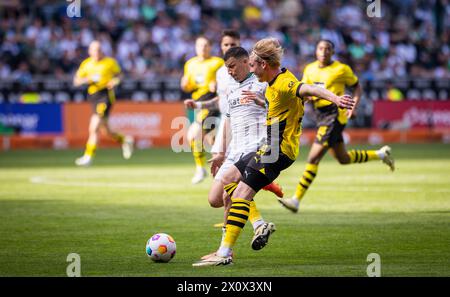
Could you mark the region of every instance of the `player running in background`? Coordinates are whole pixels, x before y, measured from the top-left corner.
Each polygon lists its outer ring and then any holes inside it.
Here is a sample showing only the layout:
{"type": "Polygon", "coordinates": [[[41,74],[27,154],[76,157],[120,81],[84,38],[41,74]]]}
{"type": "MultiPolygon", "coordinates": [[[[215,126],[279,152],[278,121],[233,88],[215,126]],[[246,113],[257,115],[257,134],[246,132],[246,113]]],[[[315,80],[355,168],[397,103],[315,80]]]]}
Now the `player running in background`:
{"type": "Polygon", "coordinates": [[[90,119],[89,128],[89,136],[84,155],[75,161],[76,165],[81,166],[89,166],[92,162],[97,148],[100,128],[103,127],[110,136],[122,145],[123,158],[129,159],[133,152],[134,139],[130,136],[124,136],[111,130],[108,122],[108,118],[115,100],[114,88],[120,83],[120,67],[115,59],[104,56],[99,41],[92,41],[88,47],[89,57],[82,62],[74,78],[73,84],[77,86],[88,84],[88,100],[93,103],[93,113],[90,119]]]}
{"type": "MultiPolygon", "coordinates": [[[[184,70],[184,74],[181,80],[181,89],[185,92],[190,92],[193,100],[199,102],[211,99],[215,97],[217,88],[216,77],[216,72],[224,63],[220,57],[211,56],[211,42],[205,37],[201,36],[196,39],[195,48],[197,56],[190,59],[185,63],[184,70]]],[[[197,115],[195,120],[189,128],[187,136],[191,146],[196,166],[196,171],[191,181],[194,185],[205,179],[207,175],[206,166],[205,151],[203,145],[203,141],[206,134],[212,131],[214,127],[207,127],[204,124],[208,117],[214,117],[219,115],[219,110],[215,108],[213,109],[202,109],[197,115]]]]}
{"type": "MultiPolygon", "coordinates": [[[[231,184],[226,186],[231,197],[232,202],[226,225],[226,233],[217,252],[193,264],[193,266],[214,266],[231,264],[233,260],[232,255],[232,249],[248,219],[251,201],[258,191],[278,177],[280,173],[294,163],[299,151],[299,139],[301,132],[301,123],[303,115],[303,98],[307,96],[317,96],[330,101],[343,108],[352,108],[354,103],[353,99],[348,94],[340,97],[325,89],[312,85],[300,83],[294,75],[285,68],[280,68],[283,50],[278,41],[272,37],[260,40],[256,43],[250,56],[250,69],[258,78],[259,82],[269,82],[265,94],[268,106],[266,117],[267,131],[267,138],[265,143],[256,151],[243,156],[238,162],[233,165],[242,174],[242,180],[237,184],[231,184]]],[[[248,91],[245,98],[251,98],[255,93],[248,91]]],[[[231,171],[227,171],[225,177],[229,177],[231,171]]]]}
{"type": "MultiPolygon", "coordinates": [[[[250,72],[248,51],[241,47],[233,47],[227,51],[224,57],[226,68],[232,79],[228,83],[227,93],[224,99],[226,100],[224,128],[216,135],[216,139],[220,139],[221,144],[213,158],[209,160],[212,164],[211,171],[215,178],[209,193],[208,200],[211,206],[217,208],[224,206],[224,224],[228,215],[231,202],[228,192],[232,191],[234,186],[241,180],[242,176],[238,169],[232,165],[243,156],[256,150],[266,137],[265,121],[266,115],[266,108],[264,95],[267,84],[259,82],[256,76],[250,72]],[[252,91],[256,96],[246,98],[247,91],[252,91]],[[224,190],[224,185],[234,185],[229,187],[224,190]]],[[[257,251],[265,246],[271,233],[275,231],[275,225],[264,221],[254,202],[251,200],[249,218],[254,230],[254,236],[252,240],[252,248],[257,251]]],[[[185,104],[189,107],[199,107],[200,103],[196,103],[192,100],[186,100],[185,104]]],[[[217,100],[202,102],[203,106],[217,104],[217,100]]],[[[275,193],[282,196],[282,193],[275,193]]]]}
{"type": "Polygon", "coordinates": [[[355,102],[355,107],[350,110],[339,108],[334,104],[319,97],[313,98],[314,111],[316,115],[318,129],[315,140],[309,153],[305,170],[297,186],[295,194],[292,198],[287,198],[279,199],[280,203],[293,212],[297,212],[301,200],[317,175],[319,163],[328,150],[340,164],[350,164],[361,163],[376,160],[381,160],[386,164],[394,171],[394,160],[391,155],[391,148],[388,146],[384,146],[378,150],[353,150],[347,151],[343,137],[343,131],[348,119],[355,115],[357,105],[362,94],[362,90],[357,78],[349,66],[338,61],[332,59],[334,52],[334,45],[331,41],[321,39],[316,46],[316,61],[307,65],[304,71],[302,83],[313,84],[326,89],[339,96],[344,95],[346,87],[350,89],[355,102]]]}

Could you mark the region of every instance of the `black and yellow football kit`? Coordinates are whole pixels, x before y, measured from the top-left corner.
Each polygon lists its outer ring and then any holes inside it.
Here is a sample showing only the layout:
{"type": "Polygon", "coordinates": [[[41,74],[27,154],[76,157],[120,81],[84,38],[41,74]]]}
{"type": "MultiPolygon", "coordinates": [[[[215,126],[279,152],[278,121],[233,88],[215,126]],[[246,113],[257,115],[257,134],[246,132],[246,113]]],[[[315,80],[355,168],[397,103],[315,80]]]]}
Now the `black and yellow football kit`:
{"type": "MultiPolygon", "coordinates": [[[[346,87],[353,87],[358,83],[358,79],[349,66],[338,61],[334,61],[329,65],[323,68],[319,67],[319,61],[308,64],[305,68],[302,80],[303,83],[312,84],[325,88],[338,96],[344,95],[346,87]]],[[[316,136],[315,142],[327,146],[333,146],[338,143],[343,142],[343,138],[342,133],[347,122],[346,109],[339,108],[331,102],[322,98],[312,97],[317,122],[318,130],[316,136]]]]}
{"type": "Polygon", "coordinates": [[[101,117],[108,117],[112,107],[112,105],[115,101],[115,94],[113,89],[107,89],[107,84],[116,76],[121,72],[120,66],[115,59],[109,57],[105,57],[100,60],[96,61],[91,58],[84,59],[75,75],[81,78],[88,78],[90,82],[88,88],[88,100],[92,102],[93,106],[93,111],[101,117]]]}
{"type": "MultiPolygon", "coordinates": [[[[76,75],[81,78],[88,78],[89,82],[88,91],[88,100],[92,102],[93,112],[103,119],[107,119],[111,111],[113,103],[115,102],[115,94],[113,89],[108,89],[107,84],[116,76],[121,72],[120,66],[115,59],[108,57],[103,57],[101,60],[97,61],[89,57],[81,63],[76,75]]],[[[84,155],[91,157],[93,157],[97,147],[97,143],[93,143],[87,142],[84,155]]],[[[124,137],[121,133],[110,132],[113,139],[122,144],[124,141],[124,137]]]]}
{"type": "MultiPolygon", "coordinates": [[[[202,60],[198,57],[193,57],[186,62],[184,68],[184,76],[188,78],[187,90],[192,92],[192,99],[199,101],[204,101],[209,100],[215,97],[216,93],[209,92],[210,83],[216,81],[216,73],[218,69],[224,65],[223,59],[215,56],[202,60]]],[[[206,134],[215,128],[215,120],[213,119],[206,121],[208,117],[216,117],[220,116],[220,112],[218,108],[212,109],[202,109],[196,116],[195,121],[200,124],[206,134]]],[[[206,161],[203,143],[203,138],[197,138],[192,140],[190,144],[197,168],[202,168],[206,166],[206,161]]]]}
{"type": "Polygon", "coordinates": [[[265,95],[268,107],[266,124],[267,126],[267,138],[266,143],[261,146],[257,152],[247,154],[240,159],[235,165],[242,174],[242,181],[248,185],[257,192],[261,189],[275,180],[279,175],[281,171],[287,168],[294,163],[299,152],[299,140],[301,133],[301,125],[304,112],[303,99],[298,97],[299,89],[302,83],[289,71],[283,68],[281,73],[276,76],[268,85],[265,95]]]}
{"type": "MultiPolygon", "coordinates": [[[[304,111],[304,106],[303,99],[299,97],[299,91],[302,84],[291,72],[283,68],[281,72],[269,83],[265,93],[267,108],[267,117],[266,121],[267,129],[267,139],[257,152],[250,153],[242,157],[235,165],[241,173],[242,177],[241,181],[257,192],[267,185],[271,183],[278,177],[281,172],[293,164],[299,152],[299,139],[301,132],[301,124],[304,111]]],[[[233,183],[224,186],[224,190],[232,197],[230,211],[227,217],[226,232],[218,251],[218,255],[223,256],[233,247],[237,239],[250,215],[250,210],[255,201],[249,201],[240,197],[233,197],[234,191],[237,187],[237,183],[233,183]]]]}
{"type": "MultiPolygon", "coordinates": [[[[316,97],[312,97],[317,122],[318,130],[316,134],[315,142],[322,145],[326,148],[334,147],[335,145],[343,143],[343,131],[347,122],[347,118],[346,109],[339,108],[334,104],[329,101],[316,97]]],[[[308,64],[305,68],[302,80],[303,83],[314,84],[324,88],[339,96],[344,95],[346,87],[353,87],[358,83],[358,79],[348,65],[335,61],[323,68],[319,67],[319,61],[308,64]]],[[[306,192],[313,182],[318,173],[318,164],[308,163],[298,183],[294,197],[298,200],[302,199],[306,192]]],[[[380,159],[376,151],[372,150],[353,150],[347,152],[351,163],[361,163],[380,159]]]]}
{"type": "MultiPolygon", "coordinates": [[[[188,79],[188,84],[187,89],[192,91],[192,99],[199,101],[206,101],[215,97],[216,93],[210,92],[209,87],[210,83],[216,81],[216,73],[218,69],[224,65],[224,59],[214,56],[207,59],[201,60],[197,57],[193,57],[186,62],[184,68],[184,74],[188,79]]],[[[215,108],[213,109],[202,109],[198,114],[195,120],[199,123],[203,125],[203,124],[207,117],[219,116],[220,114],[219,109],[215,108]]],[[[212,130],[213,127],[203,127],[208,131],[212,130]]]]}

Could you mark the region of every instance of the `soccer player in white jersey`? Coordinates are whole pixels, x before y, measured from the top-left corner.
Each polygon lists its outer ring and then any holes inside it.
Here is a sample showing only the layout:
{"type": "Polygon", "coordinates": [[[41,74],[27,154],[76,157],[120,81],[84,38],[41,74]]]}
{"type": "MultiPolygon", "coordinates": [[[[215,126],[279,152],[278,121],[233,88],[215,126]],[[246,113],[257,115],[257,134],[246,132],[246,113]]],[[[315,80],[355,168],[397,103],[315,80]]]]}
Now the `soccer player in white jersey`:
{"type": "MultiPolygon", "coordinates": [[[[234,165],[243,155],[256,150],[266,137],[266,129],[265,125],[266,113],[264,94],[267,84],[258,82],[257,78],[250,70],[248,63],[248,52],[241,47],[234,47],[227,51],[224,57],[226,67],[233,80],[228,83],[226,99],[227,105],[226,117],[224,128],[215,138],[221,138],[221,145],[218,149],[218,153],[210,160],[212,164],[211,170],[215,178],[208,197],[209,202],[212,207],[220,207],[225,206],[225,220],[228,215],[231,200],[229,195],[235,187],[224,188],[224,185],[236,185],[242,177],[242,173],[234,165]]],[[[275,231],[274,223],[268,223],[263,220],[253,201],[250,205],[250,213],[249,218],[253,226],[255,235],[252,240],[252,248],[257,251],[265,246],[271,233],[275,231]]],[[[202,102],[200,107],[198,102],[185,102],[189,107],[204,108],[203,104],[212,105],[218,101],[202,102]]]]}
{"type": "MultiPolygon", "coordinates": [[[[226,96],[227,94],[228,83],[232,81],[232,77],[228,73],[227,69],[224,64],[216,73],[217,89],[217,97],[212,100],[218,100],[218,106],[221,114],[220,121],[216,135],[221,135],[224,127],[225,119],[225,113],[228,105],[226,96]]],[[[223,56],[232,47],[240,46],[240,33],[234,30],[229,29],[223,31],[220,45],[223,56]]],[[[216,137],[213,145],[211,151],[213,157],[217,154],[222,146],[222,137],[216,137]]]]}
{"type": "MultiPolygon", "coordinates": [[[[228,104],[227,96],[228,84],[234,80],[228,72],[227,68],[224,64],[216,73],[217,89],[217,96],[215,98],[199,103],[191,99],[185,100],[186,107],[191,108],[201,107],[202,108],[216,108],[218,107],[221,113],[220,123],[216,134],[215,141],[211,149],[212,157],[210,161],[215,160],[215,165],[219,164],[219,160],[224,160],[226,152],[223,148],[223,138],[216,135],[222,135],[226,117],[225,115],[228,104]]],[[[223,183],[222,185],[220,177],[214,176],[218,169],[216,166],[214,171],[212,173],[215,178],[209,194],[208,200],[212,207],[222,207],[224,203],[219,201],[224,194],[223,183]]],[[[240,33],[231,29],[227,29],[222,32],[221,42],[220,44],[223,55],[231,48],[240,45],[240,33]]],[[[283,193],[281,188],[278,184],[274,182],[263,188],[263,190],[270,191],[279,197],[283,197],[283,193]]],[[[265,103],[264,100],[260,99],[260,105],[264,107],[265,103]]],[[[222,223],[214,225],[217,227],[223,227],[222,223]]]]}

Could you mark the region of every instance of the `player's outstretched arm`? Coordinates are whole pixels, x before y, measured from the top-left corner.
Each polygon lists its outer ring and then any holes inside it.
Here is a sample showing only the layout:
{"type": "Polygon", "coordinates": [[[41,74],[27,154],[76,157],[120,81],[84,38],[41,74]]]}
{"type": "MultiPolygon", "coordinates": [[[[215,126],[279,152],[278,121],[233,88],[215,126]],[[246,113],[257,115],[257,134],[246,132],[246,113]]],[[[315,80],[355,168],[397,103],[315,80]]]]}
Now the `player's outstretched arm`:
{"type": "Polygon", "coordinates": [[[73,85],[76,87],[86,84],[89,84],[90,83],[89,79],[85,77],[81,77],[77,75],[76,74],[73,80],[73,85]]]}
{"type": "Polygon", "coordinates": [[[358,81],[355,86],[351,87],[352,96],[355,102],[354,106],[353,108],[348,110],[347,113],[347,117],[350,118],[356,116],[356,110],[358,106],[362,93],[362,88],[358,81]]]}
{"type": "Polygon", "coordinates": [[[119,74],[115,76],[107,83],[107,88],[110,89],[112,89],[119,85],[123,77],[123,75],[121,74],[119,74]]]}
{"type": "Polygon", "coordinates": [[[188,77],[184,75],[181,79],[180,84],[181,89],[185,92],[188,92],[192,90],[189,87],[189,81],[188,77]]]}
{"type": "Polygon", "coordinates": [[[338,96],[324,88],[319,87],[314,85],[306,84],[302,84],[297,91],[297,96],[300,97],[311,96],[315,96],[329,101],[335,103],[338,107],[348,109],[352,109],[355,103],[354,99],[349,95],[338,96]]]}
{"type": "Polygon", "coordinates": [[[188,99],[184,100],[184,104],[186,108],[193,109],[197,108],[199,109],[203,108],[207,109],[218,108],[219,106],[219,97],[217,96],[212,99],[206,101],[198,102],[192,99],[188,99]]]}

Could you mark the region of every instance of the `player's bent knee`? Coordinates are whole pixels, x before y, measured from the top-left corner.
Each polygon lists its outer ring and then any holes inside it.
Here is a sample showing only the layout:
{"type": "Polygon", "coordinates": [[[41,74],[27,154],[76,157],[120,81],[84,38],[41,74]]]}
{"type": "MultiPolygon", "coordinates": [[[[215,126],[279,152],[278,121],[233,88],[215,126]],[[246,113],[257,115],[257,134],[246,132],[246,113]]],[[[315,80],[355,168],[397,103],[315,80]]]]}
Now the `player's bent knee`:
{"type": "Polygon", "coordinates": [[[239,170],[234,166],[231,166],[226,172],[221,179],[221,183],[224,185],[227,185],[231,183],[238,183],[241,179],[242,177],[239,170]]]}
{"type": "Polygon", "coordinates": [[[223,189],[221,188],[216,188],[211,190],[208,196],[208,201],[211,207],[215,208],[219,208],[223,206],[224,206],[223,199],[223,189]]]}
{"type": "Polygon", "coordinates": [[[97,127],[93,127],[89,129],[89,134],[96,134],[100,132],[100,128],[98,125],[97,127]]]}
{"type": "Polygon", "coordinates": [[[221,195],[220,197],[214,196],[209,196],[208,199],[208,201],[211,207],[214,208],[220,208],[224,206],[223,200],[221,195]]]}
{"type": "Polygon", "coordinates": [[[211,188],[211,189],[208,195],[208,201],[211,207],[215,208],[219,208],[223,206],[223,192],[224,192],[223,188],[223,184],[222,184],[219,182],[215,181],[211,188]]]}

